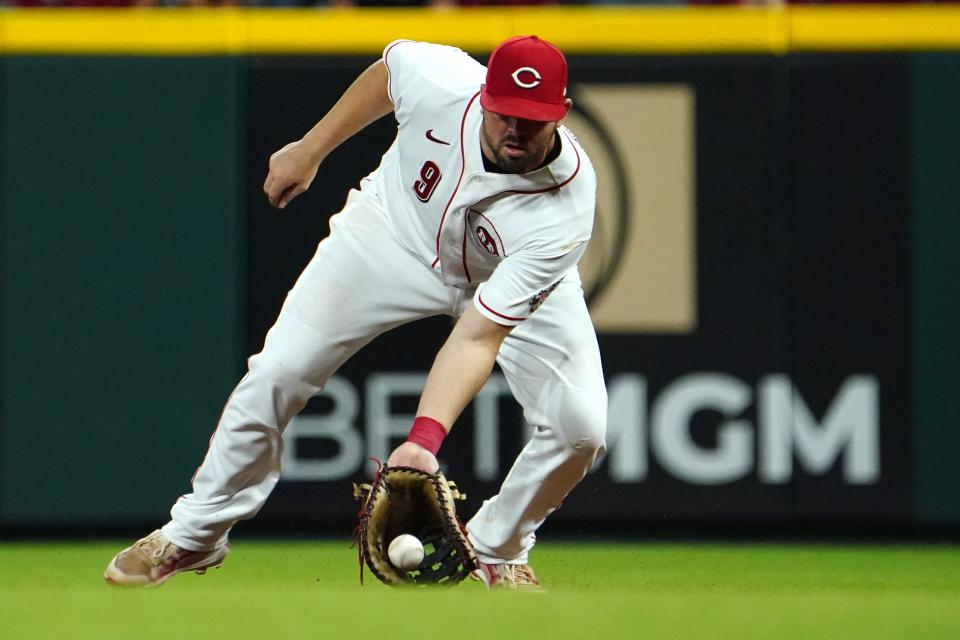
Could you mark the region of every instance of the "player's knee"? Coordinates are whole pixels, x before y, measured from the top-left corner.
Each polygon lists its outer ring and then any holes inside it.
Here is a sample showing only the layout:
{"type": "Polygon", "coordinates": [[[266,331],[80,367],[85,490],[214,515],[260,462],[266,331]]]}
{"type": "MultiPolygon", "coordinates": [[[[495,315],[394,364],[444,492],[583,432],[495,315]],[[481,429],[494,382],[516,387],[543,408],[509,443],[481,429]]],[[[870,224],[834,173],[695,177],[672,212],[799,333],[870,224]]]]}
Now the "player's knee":
{"type": "Polygon", "coordinates": [[[307,361],[292,354],[280,356],[265,351],[250,358],[248,362],[249,373],[243,384],[255,387],[260,397],[270,396],[267,404],[271,405],[281,428],[295,415],[303,409],[309,399],[315,395],[323,386],[314,379],[315,374],[307,361]]]}
{"type": "Polygon", "coordinates": [[[342,358],[344,347],[335,343],[330,337],[289,313],[281,312],[276,322],[267,334],[263,350],[248,360],[250,376],[255,376],[276,388],[288,391],[297,397],[306,394],[307,399],[321,389],[342,358]]]}
{"type": "Polygon", "coordinates": [[[579,454],[592,458],[596,456],[605,449],[605,421],[592,422],[590,425],[582,425],[578,431],[575,438],[571,443],[575,451],[579,454]]]}
{"type": "Polygon", "coordinates": [[[259,379],[260,381],[279,388],[287,388],[296,387],[303,383],[309,376],[309,372],[302,361],[295,357],[285,357],[286,354],[280,356],[266,352],[262,352],[249,358],[248,363],[249,375],[259,379]]]}
{"type": "Polygon", "coordinates": [[[595,456],[604,449],[607,419],[606,402],[599,402],[591,398],[583,398],[570,404],[564,413],[565,429],[568,441],[576,453],[591,457],[595,456]]]}

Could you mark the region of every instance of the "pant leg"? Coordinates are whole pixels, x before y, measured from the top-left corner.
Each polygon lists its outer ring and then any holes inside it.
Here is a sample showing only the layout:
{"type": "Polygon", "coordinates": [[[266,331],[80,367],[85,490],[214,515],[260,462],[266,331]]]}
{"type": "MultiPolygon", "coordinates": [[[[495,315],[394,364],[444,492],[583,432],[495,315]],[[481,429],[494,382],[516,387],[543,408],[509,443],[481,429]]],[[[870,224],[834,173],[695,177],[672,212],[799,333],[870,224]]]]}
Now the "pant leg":
{"type": "Polygon", "coordinates": [[[171,510],[171,521],[162,528],[167,538],[179,546],[193,550],[211,549],[224,544],[234,523],[255,516],[279,480],[283,429],[323,387],[329,377],[354,353],[382,332],[414,319],[449,311],[449,294],[437,275],[427,266],[416,260],[396,243],[378,209],[365,195],[353,191],[343,212],[331,219],[331,235],[321,242],[316,253],[288,295],[277,320],[267,335],[263,350],[248,360],[248,371],[226,403],[206,456],[192,481],[192,492],[180,498],[171,510]]]}
{"type": "Polygon", "coordinates": [[[583,298],[579,279],[570,274],[530,319],[509,333],[497,358],[512,391],[523,408],[525,418],[534,428],[532,437],[523,449],[505,479],[498,494],[486,501],[466,526],[480,560],[489,563],[526,563],[528,554],[535,542],[535,531],[582,479],[604,446],[607,412],[607,398],[596,335],[583,298]]]}

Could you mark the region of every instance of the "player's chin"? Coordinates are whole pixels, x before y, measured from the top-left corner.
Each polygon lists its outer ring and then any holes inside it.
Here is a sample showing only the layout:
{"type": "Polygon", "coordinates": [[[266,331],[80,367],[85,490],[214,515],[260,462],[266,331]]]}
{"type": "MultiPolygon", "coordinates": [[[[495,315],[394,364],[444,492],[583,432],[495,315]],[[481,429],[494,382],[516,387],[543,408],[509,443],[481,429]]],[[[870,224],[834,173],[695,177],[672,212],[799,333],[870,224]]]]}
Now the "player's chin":
{"type": "Polygon", "coordinates": [[[498,164],[501,170],[512,173],[518,173],[526,171],[528,165],[530,156],[527,152],[519,153],[508,153],[504,150],[497,156],[498,164]]]}

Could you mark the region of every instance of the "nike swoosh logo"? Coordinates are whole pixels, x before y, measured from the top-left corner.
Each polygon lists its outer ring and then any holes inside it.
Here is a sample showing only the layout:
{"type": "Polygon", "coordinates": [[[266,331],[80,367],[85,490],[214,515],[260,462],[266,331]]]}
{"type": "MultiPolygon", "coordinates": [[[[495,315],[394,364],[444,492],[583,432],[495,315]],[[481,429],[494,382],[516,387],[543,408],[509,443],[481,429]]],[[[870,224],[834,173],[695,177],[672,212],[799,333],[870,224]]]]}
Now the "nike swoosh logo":
{"type": "Polygon", "coordinates": [[[427,139],[433,142],[445,145],[450,145],[450,143],[437,138],[432,135],[434,129],[430,129],[426,131],[425,135],[427,139]]]}

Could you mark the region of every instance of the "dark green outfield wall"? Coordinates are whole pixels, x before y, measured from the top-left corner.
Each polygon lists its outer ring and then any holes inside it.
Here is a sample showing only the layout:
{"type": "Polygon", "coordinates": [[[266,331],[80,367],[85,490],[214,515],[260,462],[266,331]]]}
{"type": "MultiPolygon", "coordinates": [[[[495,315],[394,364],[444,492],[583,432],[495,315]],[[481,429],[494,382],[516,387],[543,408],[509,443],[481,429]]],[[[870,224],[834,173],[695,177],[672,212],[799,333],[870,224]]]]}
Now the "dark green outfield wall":
{"type": "Polygon", "coordinates": [[[221,399],[229,391],[241,366],[243,206],[240,200],[244,88],[241,59],[78,58],[4,58],[3,68],[3,271],[2,296],[3,400],[0,457],[0,517],[4,523],[71,523],[150,519],[188,487],[186,482],[202,454],[221,399]]]}
{"type": "MultiPolygon", "coordinates": [[[[328,215],[389,142],[390,123],[379,123],[331,165],[297,211],[267,212],[259,191],[269,152],[304,130],[329,105],[369,58],[115,58],[0,57],[0,527],[158,524],[177,495],[185,492],[222,405],[291,282],[325,230],[328,215]]],[[[626,67],[643,86],[685,84],[696,93],[699,328],[689,336],[603,335],[609,375],[643,375],[650,400],[688,373],[714,370],[742,380],[755,395],[765,375],[789,374],[820,422],[844,379],[853,373],[876,377],[879,382],[882,472],[874,484],[851,486],[842,479],[840,457],[819,476],[798,468],[788,484],[762,484],[756,470],[728,485],[705,487],[670,477],[652,456],[649,476],[631,486],[611,482],[604,467],[562,509],[585,531],[616,494],[631,496],[633,524],[871,524],[960,525],[960,403],[954,390],[960,343],[955,327],[960,313],[960,158],[956,106],[960,101],[960,53],[902,55],[573,59],[571,64],[597,82],[622,83],[626,67]]],[[[352,511],[345,480],[333,482],[283,482],[259,520],[281,529],[292,514],[305,514],[303,526],[344,526],[352,511]]],[[[360,395],[357,428],[362,428],[367,379],[378,371],[423,371],[445,322],[398,334],[405,352],[375,346],[345,368],[344,377],[360,395]]],[[[704,451],[716,446],[717,415],[698,416],[693,438],[704,451]]],[[[331,457],[330,442],[312,442],[303,451],[331,457]]],[[[742,418],[756,427],[760,413],[753,404],[742,418]]],[[[457,478],[477,486],[462,467],[457,478]]]]}
{"type": "Polygon", "coordinates": [[[914,418],[916,427],[917,513],[922,521],[936,523],[960,523],[960,392],[960,234],[960,54],[929,54],[914,56],[912,62],[913,113],[909,124],[914,144],[910,179],[913,185],[912,236],[914,418]]]}

